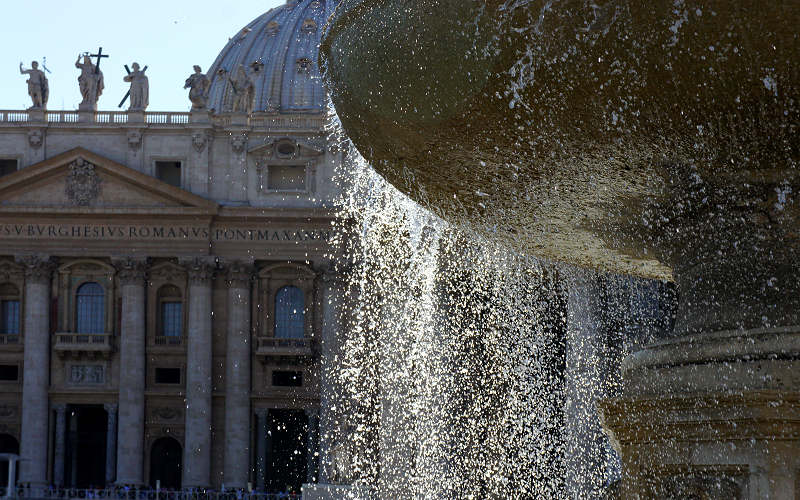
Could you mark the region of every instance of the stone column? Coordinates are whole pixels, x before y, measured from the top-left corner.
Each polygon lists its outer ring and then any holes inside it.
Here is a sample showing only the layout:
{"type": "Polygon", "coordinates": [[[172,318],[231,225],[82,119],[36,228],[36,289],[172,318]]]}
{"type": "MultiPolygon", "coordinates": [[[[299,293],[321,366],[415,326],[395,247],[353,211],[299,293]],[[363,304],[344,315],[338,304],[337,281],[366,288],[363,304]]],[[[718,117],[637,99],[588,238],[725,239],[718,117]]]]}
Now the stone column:
{"type": "Polygon", "coordinates": [[[307,421],[307,444],[306,448],[307,462],[307,472],[306,483],[316,483],[318,479],[319,469],[319,409],[305,409],[307,421]]]}
{"type": "Polygon", "coordinates": [[[54,409],[56,413],[56,423],[53,471],[53,483],[58,487],[64,487],[64,485],[66,441],[66,405],[55,405],[54,409]]]}
{"type": "Polygon", "coordinates": [[[215,270],[213,260],[197,259],[188,265],[189,281],[188,339],[187,352],[185,442],[184,452],[183,487],[210,487],[212,384],[211,374],[212,364],[212,293],[211,288],[215,270]]]}
{"type": "Polygon", "coordinates": [[[145,262],[137,260],[128,259],[117,264],[121,299],[120,359],[119,382],[119,431],[116,463],[117,467],[117,483],[127,485],[144,485],[143,479],[145,380],[145,262]]]}
{"type": "Polygon", "coordinates": [[[320,403],[319,426],[319,473],[318,482],[322,484],[330,483],[334,477],[334,459],[333,448],[340,425],[338,411],[341,411],[341,392],[338,386],[336,377],[340,346],[339,331],[339,304],[342,299],[340,290],[342,282],[339,276],[334,271],[330,270],[324,273],[321,280],[322,314],[323,322],[320,343],[320,403]]]}
{"type": "Polygon", "coordinates": [[[256,413],[257,418],[256,433],[256,487],[262,492],[265,486],[266,468],[267,442],[267,424],[268,410],[264,409],[259,409],[256,413]]]}
{"type": "Polygon", "coordinates": [[[114,483],[116,472],[117,435],[117,418],[118,406],[114,404],[105,404],[104,407],[108,414],[107,421],[106,465],[105,479],[107,486],[114,483]]]}
{"type": "Polygon", "coordinates": [[[21,482],[35,486],[45,486],[47,482],[49,406],[48,402],[50,334],[50,283],[53,266],[50,262],[40,257],[25,257],[19,260],[25,265],[24,317],[23,333],[24,347],[23,400],[22,405],[21,450],[21,465],[20,476],[21,482]]]}
{"type": "Polygon", "coordinates": [[[247,484],[250,454],[250,376],[251,362],[250,299],[252,267],[235,261],[227,266],[228,304],[228,317],[226,350],[225,431],[224,483],[231,488],[245,488],[247,484]]]}

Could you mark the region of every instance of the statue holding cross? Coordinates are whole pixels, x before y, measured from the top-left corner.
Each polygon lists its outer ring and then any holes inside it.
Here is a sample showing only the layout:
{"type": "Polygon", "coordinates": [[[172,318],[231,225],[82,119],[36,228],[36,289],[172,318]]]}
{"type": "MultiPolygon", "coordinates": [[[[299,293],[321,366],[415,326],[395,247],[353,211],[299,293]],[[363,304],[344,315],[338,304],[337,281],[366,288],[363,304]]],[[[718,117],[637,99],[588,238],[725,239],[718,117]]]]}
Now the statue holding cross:
{"type": "Polygon", "coordinates": [[[83,99],[78,108],[82,111],[96,111],[98,99],[102,94],[104,87],[103,73],[99,69],[101,58],[106,58],[109,56],[102,54],[102,46],[96,54],[84,53],[79,55],[75,64],[76,68],[80,69],[81,73],[78,79],[81,94],[83,99]],[[97,64],[93,64],[91,58],[97,56],[97,64]]]}

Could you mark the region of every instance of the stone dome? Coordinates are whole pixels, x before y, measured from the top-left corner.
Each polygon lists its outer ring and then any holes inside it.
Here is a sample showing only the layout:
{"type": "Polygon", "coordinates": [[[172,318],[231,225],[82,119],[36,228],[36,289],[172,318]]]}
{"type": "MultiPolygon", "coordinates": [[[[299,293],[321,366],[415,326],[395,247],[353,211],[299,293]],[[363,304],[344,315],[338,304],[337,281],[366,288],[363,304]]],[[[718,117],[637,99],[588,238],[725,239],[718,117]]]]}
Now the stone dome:
{"type": "Polygon", "coordinates": [[[326,98],[317,62],[320,40],[325,21],[334,10],[337,0],[289,0],[284,5],[272,9],[254,20],[234,35],[230,39],[208,71],[208,76],[211,81],[208,107],[216,113],[231,111],[233,97],[228,75],[234,75],[241,64],[248,72],[255,72],[255,95],[253,112],[286,113],[322,113],[326,98]]]}

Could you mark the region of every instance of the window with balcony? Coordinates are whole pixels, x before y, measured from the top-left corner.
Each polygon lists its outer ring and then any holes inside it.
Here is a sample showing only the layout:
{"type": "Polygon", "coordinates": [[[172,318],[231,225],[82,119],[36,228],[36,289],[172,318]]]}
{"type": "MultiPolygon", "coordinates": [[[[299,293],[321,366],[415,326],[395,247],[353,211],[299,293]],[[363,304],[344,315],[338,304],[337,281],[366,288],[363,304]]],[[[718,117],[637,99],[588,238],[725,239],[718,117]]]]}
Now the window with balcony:
{"type": "Polygon", "coordinates": [[[282,339],[301,339],[305,337],[305,299],[303,291],[299,288],[294,286],[284,286],[277,291],[275,298],[275,338],[282,339]]]}
{"type": "Polygon", "coordinates": [[[80,286],[77,291],[76,298],[76,333],[87,334],[105,334],[105,293],[103,287],[95,282],[87,282],[80,286]]]}
{"type": "Polygon", "coordinates": [[[183,318],[182,297],[180,289],[173,285],[163,285],[158,292],[158,303],[159,313],[156,340],[157,345],[180,345],[183,334],[183,318]]]}
{"type": "Polygon", "coordinates": [[[15,285],[9,284],[0,285],[0,337],[0,344],[11,343],[16,343],[20,332],[21,319],[20,318],[20,308],[19,291],[15,285]]]}

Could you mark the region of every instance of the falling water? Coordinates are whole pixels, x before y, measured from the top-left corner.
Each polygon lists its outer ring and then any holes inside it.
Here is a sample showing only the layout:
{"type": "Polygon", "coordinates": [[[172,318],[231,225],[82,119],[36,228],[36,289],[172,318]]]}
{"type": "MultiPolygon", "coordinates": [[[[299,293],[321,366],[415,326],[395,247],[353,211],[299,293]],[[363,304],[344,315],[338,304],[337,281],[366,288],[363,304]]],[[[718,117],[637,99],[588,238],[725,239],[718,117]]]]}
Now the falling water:
{"type": "Polygon", "coordinates": [[[510,253],[507,249],[462,227],[450,226],[404,196],[378,176],[345,140],[340,145],[348,152],[337,176],[343,189],[338,218],[340,265],[348,268],[345,293],[350,305],[340,316],[348,335],[341,342],[337,387],[343,393],[335,451],[339,480],[359,486],[359,491],[383,498],[519,498],[597,497],[616,476],[616,456],[600,430],[593,401],[613,394],[624,351],[651,338],[662,313],[651,284],[627,278],[606,277],[510,253]],[[656,304],[655,308],[629,307],[632,289],[637,304],[656,304]]]}

